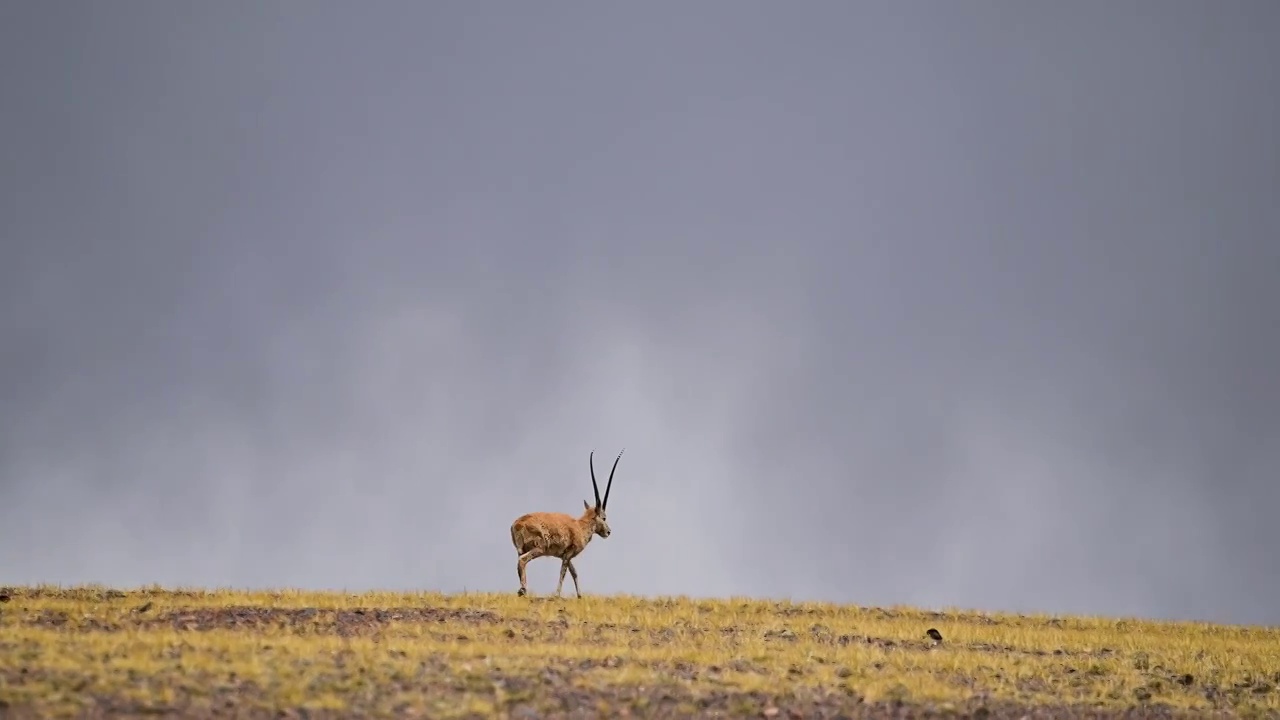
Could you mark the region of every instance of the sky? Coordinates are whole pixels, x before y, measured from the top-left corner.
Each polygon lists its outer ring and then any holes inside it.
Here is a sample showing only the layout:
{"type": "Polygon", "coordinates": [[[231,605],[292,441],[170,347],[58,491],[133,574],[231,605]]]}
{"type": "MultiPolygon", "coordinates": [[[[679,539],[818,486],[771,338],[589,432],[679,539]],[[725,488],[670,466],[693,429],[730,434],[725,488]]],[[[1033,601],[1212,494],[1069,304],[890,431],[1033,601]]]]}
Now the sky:
{"type": "MultiPolygon", "coordinates": [[[[575,560],[584,594],[736,596],[1280,624],[1280,529],[1269,517],[1280,502],[1280,121],[1280,3],[1163,0],[1051,2],[553,2],[54,3],[19,0],[0,7],[0,583],[517,591],[510,522],[530,510],[579,513],[590,490],[588,452],[601,482],[623,447],[608,510],[612,533],[575,560]]],[[[528,568],[532,593],[553,593],[560,563],[542,558],[528,568]]]]}

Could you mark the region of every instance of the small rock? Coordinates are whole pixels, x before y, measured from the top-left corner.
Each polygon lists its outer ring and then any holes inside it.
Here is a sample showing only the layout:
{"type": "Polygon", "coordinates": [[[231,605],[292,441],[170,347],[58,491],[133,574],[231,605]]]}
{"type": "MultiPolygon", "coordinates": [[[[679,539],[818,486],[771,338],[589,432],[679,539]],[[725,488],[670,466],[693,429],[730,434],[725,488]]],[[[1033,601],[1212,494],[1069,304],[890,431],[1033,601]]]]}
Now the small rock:
{"type": "Polygon", "coordinates": [[[1180,685],[1187,686],[1191,686],[1194,682],[1194,676],[1188,673],[1180,676],[1177,681],[1180,685]]]}
{"type": "Polygon", "coordinates": [[[934,645],[939,645],[942,641],[942,636],[939,631],[935,628],[929,628],[926,632],[926,636],[932,640],[934,645]]]}
{"type": "Polygon", "coordinates": [[[150,610],[153,606],[153,601],[148,601],[134,610],[138,613],[144,613],[150,610]]]}
{"type": "Polygon", "coordinates": [[[763,711],[763,716],[767,718],[772,718],[777,716],[781,713],[778,707],[772,706],[767,706],[763,711]]]}

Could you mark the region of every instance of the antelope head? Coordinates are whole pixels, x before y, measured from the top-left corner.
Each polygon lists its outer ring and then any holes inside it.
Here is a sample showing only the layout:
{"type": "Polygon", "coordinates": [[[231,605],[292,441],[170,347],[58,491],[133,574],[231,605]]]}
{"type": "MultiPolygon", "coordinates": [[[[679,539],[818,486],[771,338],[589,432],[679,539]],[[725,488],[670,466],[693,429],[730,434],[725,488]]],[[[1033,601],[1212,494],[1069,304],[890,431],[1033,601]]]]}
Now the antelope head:
{"type": "Polygon", "coordinates": [[[592,532],[602,538],[607,538],[611,533],[607,520],[606,509],[613,476],[622,453],[616,458],[607,481],[605,493],[602,499],[594,473],[593,450],[589,457],[589,463],[595,499],[594,507],[584,500],[585,515],[593,520],[592,532]]]}

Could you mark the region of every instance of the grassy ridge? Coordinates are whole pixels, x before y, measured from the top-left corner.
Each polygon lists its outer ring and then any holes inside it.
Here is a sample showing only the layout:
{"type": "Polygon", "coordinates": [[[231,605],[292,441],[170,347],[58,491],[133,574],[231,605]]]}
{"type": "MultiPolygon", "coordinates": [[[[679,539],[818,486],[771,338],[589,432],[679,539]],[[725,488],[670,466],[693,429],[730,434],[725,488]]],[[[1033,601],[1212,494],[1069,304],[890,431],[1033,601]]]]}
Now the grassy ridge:
{"type": "Polygon", "coordinates": [[[101,716],[121,713],[274,716],[280,711],[305,711],[309,716],[488,717],[604,716],[881,717],[900,707],[988,717],[1019,717],[1034,709],[1045,717],[1128,711],[1132,716],[1205,715],[1280,716],[1280,629],[1066,617],[1057,618],[729,599],[719,601],[591,596],[560,601],[503,594],[252,592],[40,587],[8,589],[0,610],[0,716],[101,716]],[[924,635],[930,627],[941,632],[940,645],[924,635]]]}

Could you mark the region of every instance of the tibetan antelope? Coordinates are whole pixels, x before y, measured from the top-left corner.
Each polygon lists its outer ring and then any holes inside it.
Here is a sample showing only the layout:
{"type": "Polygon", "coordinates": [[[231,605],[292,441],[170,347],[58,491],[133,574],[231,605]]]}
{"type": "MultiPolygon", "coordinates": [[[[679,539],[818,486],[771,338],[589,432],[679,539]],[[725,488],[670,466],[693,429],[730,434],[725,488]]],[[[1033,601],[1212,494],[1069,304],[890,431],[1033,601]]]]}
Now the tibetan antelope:
{"type": "Polygon", "coordinates": [[[594,507],[584,500],[584,513],[579,517],[557,512],[536,512],[523,515],[514,521],[510,529],[512,541],[518,553],[519,596],[527,595],[526,565],[533,559],[544,556],[560,558],[561,566],[556,597],[561,596],[566,570],[572,577],[576,595],[581,598],[578,582],[578,574],[571,560],[582,552],[595,534],[607,539],[611,532],[606,519],[606,508],[613,476],[622,453],[614,461],[602,500],[594,474],[593,450],[588,459],[595,498],[594,507]]]}

